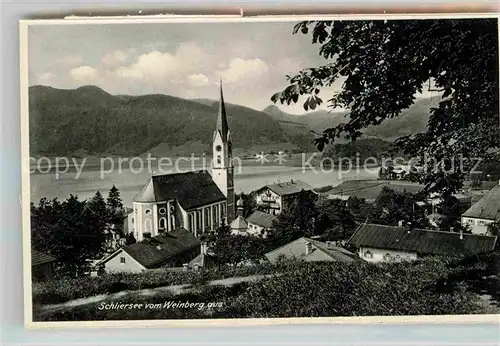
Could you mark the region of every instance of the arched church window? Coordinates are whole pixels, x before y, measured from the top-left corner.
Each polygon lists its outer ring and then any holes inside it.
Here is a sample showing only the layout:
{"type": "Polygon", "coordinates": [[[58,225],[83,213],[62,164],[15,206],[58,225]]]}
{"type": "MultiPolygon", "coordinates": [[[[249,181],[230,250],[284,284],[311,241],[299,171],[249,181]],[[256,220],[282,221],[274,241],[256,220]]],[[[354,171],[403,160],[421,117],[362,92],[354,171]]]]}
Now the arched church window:
{"type": "Polygon", "coordinates": [[[202,228],[202,214],[200,210],[199,209],[196,213],[196,218],[197,230],[201,230],[202,228]]]}
{"type": "Polygon", "coordinates": [[[151,233],[152,229],[152,220],[146,220],[145,223],[145,232],[147,232],[151,233]]]}
{"type": "Polygon", "coordinates": [[[162,215],[164,215],[166,212],[166,208],[163,207],[159,209],[159,213],[162,215]]]}
{"type": "Polygon", "coordinates": [[[192,231],[194,230],[194,216],[193,214],[189,214],[189,230],[192,231]]]}
{"type": "Polygon", "coordinates": [[[145,209],[144,213],[147,215],[151,214],[151,209],[145,209]]]}
{"type": "Polygon", "coordinates": [[[216,205],[214,205],[212,211],[212,216],[214,227],[218,227],[219,223],[218,210],[218,206],[216,205]]]}
{"type": "Polygon", "coordinates": [[[205,216],[204,214],[205,226],[206,229],[210,228],[211,224],[210,216],[211,218],[210,212],[210,208],[205,208],[204,210],[205,216]]]}
{"type": "Polygon", "coordinates": [[[221,156],[219,156],[221,155],[217,156],[217,163],[220,164],[221,164],[221,156]]]}
{"type": "Polygon", "coordinates": [[[216,151],[219,152],[222,150],[222,147],[219,145],[216,146],[216,151]]]}
{"type": "Polygon", "coordinates": [[[166,230],[166,218],[160,218],[159,221],[159,228],[164,230],[165,228],[166,230]]]}

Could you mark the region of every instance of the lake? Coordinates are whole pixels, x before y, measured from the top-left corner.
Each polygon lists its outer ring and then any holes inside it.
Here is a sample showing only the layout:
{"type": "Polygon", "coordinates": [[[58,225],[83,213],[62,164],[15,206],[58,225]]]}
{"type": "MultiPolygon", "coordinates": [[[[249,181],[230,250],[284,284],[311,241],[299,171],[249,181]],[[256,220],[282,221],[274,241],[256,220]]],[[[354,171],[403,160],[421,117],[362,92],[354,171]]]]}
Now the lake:
{"type": "MultiPolygon", "coordinates": [[[[125,206],[131,207],[133,198],[152,175],[151,170],[145,169],[141,170],[130,167],[119,169],[101,171],[98,165],[88,165],[78,174],[74,169],[57,175],[54,170],[44,173],[37,172],[31,174],[31,200],[36,203],[43,197],[50,198],[66,199],[70,194],[76,195],[81,199],[85,199],[94,195],[98,190],[106,197],[110,188],[114,185],[119,189],[125,206]]],[[[370,169],[364,169],[340,170],[331,168],[322,170],[318,167],[307,166],[304,168],[300,165],[283,165],[272,162],[262,165],[256,164],[254,160],[248,160],[235,167],[235,193],[250,192],[268,184],[293,180],[301,180],[315,187],[330,185],[335,186],[346,180],[369,179],[376,179],[378,175],[378,169],[374,167],[370,169]]],[[[179,167],[172,168],[171,172],[185,172],[193,169],[202,169],[203,165],[179,164],[179,167]]]]}

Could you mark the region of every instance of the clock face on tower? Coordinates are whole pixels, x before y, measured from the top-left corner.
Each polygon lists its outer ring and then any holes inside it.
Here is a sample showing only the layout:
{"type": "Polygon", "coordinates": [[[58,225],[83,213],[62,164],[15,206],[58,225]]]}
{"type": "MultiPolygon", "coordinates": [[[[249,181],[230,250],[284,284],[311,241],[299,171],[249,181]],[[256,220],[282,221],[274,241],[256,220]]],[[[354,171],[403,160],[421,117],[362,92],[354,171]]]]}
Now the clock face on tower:
{"type": "Polygon", "coordinates": [[[222,147],[219,145],[216,146],[216,151],[219,152],[222,150],[222,147]]]}

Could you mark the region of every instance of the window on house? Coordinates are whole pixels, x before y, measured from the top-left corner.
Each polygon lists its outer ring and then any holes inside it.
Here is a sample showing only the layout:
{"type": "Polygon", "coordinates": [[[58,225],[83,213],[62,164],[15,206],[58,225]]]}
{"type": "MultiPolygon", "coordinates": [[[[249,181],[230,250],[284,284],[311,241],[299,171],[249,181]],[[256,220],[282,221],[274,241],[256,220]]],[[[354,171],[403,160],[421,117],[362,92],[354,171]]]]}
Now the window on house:
{"type": "Polygon", "coordinates": [[[392,261],[393,258],[392,257],[389,253],[386,253],[383,258],[384,258],[384,261],[392,261]]]}
{"type": "Polygon", "coordinates": [[[120,257],[120,262],[121,264],[125,264],[126,262],[126,261],[125,257],[120,257]]]}
{"type": "Polygon", "coordinates": [[[364,253],[364,257],[367,258],[373,258],[373,254],[369,251],[365,251],[364,253]]]}

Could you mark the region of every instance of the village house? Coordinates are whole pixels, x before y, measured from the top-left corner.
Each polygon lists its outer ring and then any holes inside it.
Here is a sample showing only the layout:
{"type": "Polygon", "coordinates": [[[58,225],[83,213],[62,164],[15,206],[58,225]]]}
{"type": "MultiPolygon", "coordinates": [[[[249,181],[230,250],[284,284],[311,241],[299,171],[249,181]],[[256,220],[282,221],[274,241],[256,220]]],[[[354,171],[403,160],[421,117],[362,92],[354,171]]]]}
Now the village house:
{"type": "Polygon", "coordinates": [[[413,229],[406,227],[391,226],[365,223],[360,226],[346,244],[356,248],[360,258],[369,262],[395,262],[407,260],[414,260],[421,257],[431,255],[476,255],[493,251],[496,245],[497,237],[485,236],[455,232],[445,232],[432,230],[418,229],[413,229]]]}
{"type": "Polygon", "coordinates": [[[248,229],[247,232],[251,235],[258,236],[267,237],[269,231],[272,230],[274,221],[277,220],[277,216],[270,214],[262,212],[262,211],[257,210],[247,217],[246,221],[248,225],[248,229]]]}
{"type": "Polygon", "coordinates": [[[255,195],[256,202],[260,209],[269,214],[277,215],[290,206],[301,191],[311,191],[314,189],[308,184],[299,180],[291,180],[288,182],[283,182],[265,186],[256,191],[256,197],[255,195]]]}
{"type": "Polygon", "coordinates": [[[319,193],[320,199],[324,200],[331,199],[337,199],[346,200],[352,197],[363,199],[370,203],[374,202],[384,187],[391,189],[398,192],[406,192],[414,194],[423,190],[425,186],[409,182],[391,181],[363,180],[349,180],[329,189],[322,188],[319,193]]]}
{"type": "Polygon", "coordinates": [[[358,260],[356,254],[352,253],[341,247],[337,246],[330,242],[323,242],[313,239],[302,237],[265,254],[268,261],[274,264],[278,262],[282,259],[292,259],[303,260],[309,262],[316,262],[321,261],[349,263],[358,260]]]}
{"type": "Polygon", "coordinates": [[[54,266],[57,261],[58,260],[54,257],[36,250],[32,249],[31,252],[31,264],[32,280],[36,282],[37,281],[44,281],[48,280],[52,278],[54,274],[54,266]]]}
{"type": "Polygon", "coordinates": [[[192,260],[187,264],[187,268],[196,270],[202,268],[212,268],[218,265],[215,254],[209,248],[207,242],[201,242],[200,250],[200,254],[192,260]]]}
{"type": "Polygon", "coordinates": [[[495,222],[500,222],[500,180],[496,186],[495,186],[478,201],[462,214],[461,219],[461,225],[471,228],[472,233],[477,234],[487,234],[488,225],[495,222]]]}
{"type": "Polygon", "coordinates": [[[183,228],[179,228],[167,233],[163,233],[157,236],[145,239],[141,242],[126,246],[121,248],[97,262],[95,266],[103,268],[106,273],[119,272],[135,273],[150,269],[163,268],[182,267],[198,256],[201,251],[201,242],[189,231],[183,228]]]}
{"type": "Polygon", "coordinates": [[[190,231],[196,236],[215,230],[222,224],[229,224],[235,218],[234,193],[234,183],[232,159],[232,140],[228,125],[221,85],[219,108],[216,127],[213,137],[213,158],[211,175],[207,170],[195,171],[191,172],[152,176],[133,200],[133,211],[127,219],[134,226],[128,226],[129,230],[133,230],[135,239],[140,242],[146,237],[151,238],[165,232],[169,232],[177,228],[182,227],[190,231]]]}

